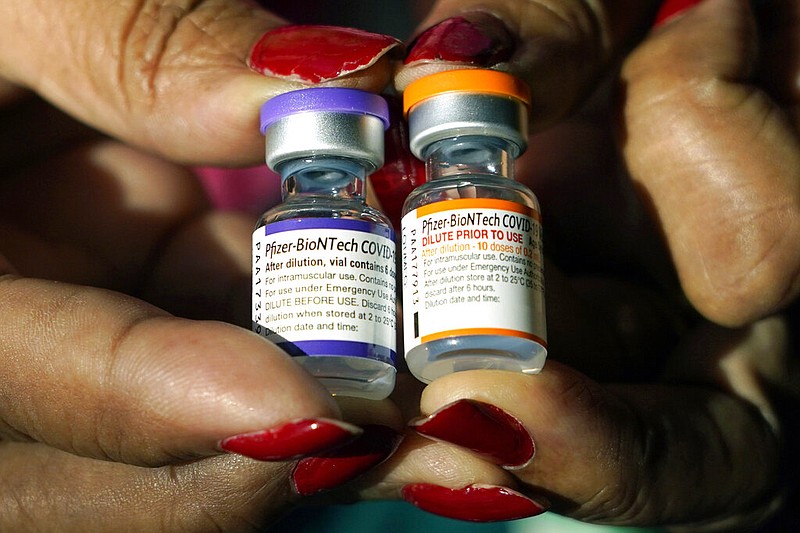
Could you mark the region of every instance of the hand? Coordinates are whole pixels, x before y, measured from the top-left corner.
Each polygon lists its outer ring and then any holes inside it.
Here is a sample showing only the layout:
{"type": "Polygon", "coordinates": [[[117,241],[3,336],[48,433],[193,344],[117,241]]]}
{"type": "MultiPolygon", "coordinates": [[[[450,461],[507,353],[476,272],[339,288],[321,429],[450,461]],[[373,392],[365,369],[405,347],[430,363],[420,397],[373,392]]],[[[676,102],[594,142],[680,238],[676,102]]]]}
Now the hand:
{"type": "MultiPolygon", "coordinates": [[[[366,498],[401,494],[420,507],[443,514],[477,520],[518,517],[520,495],[529,497],[528,512],[548,501],[554,510],[585,521],[633,525],[686,525],[726,531],[756,527],[781,505],[794,472],[782,449],[797,450],[793,426],[799,392],[792,335],[797,291],[798,254],[797,123],[794,114],[796,68],[785,50],[797,48],[797,2],[752,14],[746,2],[707,1],[655,30],[624,62],[618,101],[599,91],[573,116],[534,136],[519,171],[542,200],[546,238],[554,264],[547,267],[550,358],[541,375],[530,376],[484,371],[456,373],[427,386],[420,405],[424,418],[414,426],[434,441],[412,436],[361,492],[366,498]],[[622,161],[615,157],[609,107],[616,100],[621,106],[622,161]],[[763,47],[771,61],[756,63],[756,24],[765,24],[763,47]],[[535,440],[535,454],[529,464],[512,452],[535,440]],[[618,171],[628,166],[634,181],[618,171]],[[505,431],[480,432],[491,426],[505,431]],[[696,311],[687,305],[681,287],[696,311]]],[[[576,104],[590,74],[600,72],[606,64],[590,54],[585,70],[526,71],[531,84],[562,88],[561,94],[544,92],[539,99],[556,117],[576,104]]],[[[620,15],[612,3],[534,2],[568,21],[600,21],[565,34],[580,36],[615,35],[620,15]]],[[[528,18],[505,11],[511,4],[498,2],[496,9],[516,44],[501,65],[513,72],[539,64],[522,61],[542,40],[526,39],[528,18]]],[[[458,14],[453,4],[442,2],[433,11],[438,20],[458,14]]],[[[425,69],[447,68],[431,60],[425,69]]],[[[539,57],[549,53],[545,39],[539,57]]],[[[587,41],[621,43],[626,39],[587,41]]]]}
{"type": "MultiPolygon", "coordinates": [[[[351,441],[363,431],[356,424],[400,425],[399,418],[390,404],[372,404],[369,409],[337,405],[324,390],[281,351],[245,329],[220,322],[176,317],[212,318],[248,326],[251,219],[212,211],[193,174],[171,162],[243,164],[261,160],[264,145],[256,127],[258,107],[268,96],[299,86],[299,82],[255,72],[246,65],[251,47],[267,31],[284,22],[246,2],[200,2],[185,12],[159,2],[113,3],[85,0],[68,3],[3,2],[0,38],[0,132],[0,382],[0,530],[171,530],[244,529],[268,522],[297,499],[290,489],[291,460],[351,441]],[[254,462],[241,454],[273,461],[254,462]],[[76,123],[63,110],[92,127],[76,123]]],[[[395,41],[375,35],[368,43],[371,56],[354,71],[343,69],[326,82],[370,88],[384,87],[389,75],[384,55],[395,41]]]]}

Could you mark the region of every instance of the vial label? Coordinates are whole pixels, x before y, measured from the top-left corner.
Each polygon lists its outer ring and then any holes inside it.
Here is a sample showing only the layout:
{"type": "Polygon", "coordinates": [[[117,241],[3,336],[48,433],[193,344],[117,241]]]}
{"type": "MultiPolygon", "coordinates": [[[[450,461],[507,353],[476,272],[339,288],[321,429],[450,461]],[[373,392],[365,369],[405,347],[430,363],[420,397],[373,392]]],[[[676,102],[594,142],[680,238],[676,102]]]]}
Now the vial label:
{"type": "Polygon", "coordinates": [[[423,343],[452,336],[475,335],[506,335],[526,338],[546,346],[543,268],[540,215],[536,210],[514,202],[494,199],[457,199],[425,205],[409,212],[402,218],[402,255],[403,263],[404,341],[406,353],[423,343]]]}
{"type": "Polygon", "coordinates": [[[280,346],[292,355],[325,356],[355,356],[378,360],[394,365],[396,360],[396,314],[395,245],[393,231],[389,228],[357,220],[309,218],[279,221],[259,228],[253,233],[253,285],[252,304],[253,330],[280,346]]]}

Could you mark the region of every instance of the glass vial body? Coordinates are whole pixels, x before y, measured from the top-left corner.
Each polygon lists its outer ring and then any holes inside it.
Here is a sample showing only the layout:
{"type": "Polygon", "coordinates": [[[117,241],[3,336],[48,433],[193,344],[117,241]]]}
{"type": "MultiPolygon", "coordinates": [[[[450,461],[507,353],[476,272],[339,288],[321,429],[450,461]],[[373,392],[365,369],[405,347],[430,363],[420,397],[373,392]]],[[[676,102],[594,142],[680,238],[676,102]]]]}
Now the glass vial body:
{"type": "MultiPolygon", "coordinates": [[[[528,188],[512,180],[514,159],[525,147],[524,118],[506,120],[490,108],[497,95],[475,95],[471,78],[464,95],[448,93],[445,101],[428,108],[410,109],[409,116],[413,151],[426,162],[427,182],[410,194],[403,209],[402,238],[405,359],[410,370],[421,381],[428,382],[452,372],[475,369],[494,369],[536,374],[543,368],[546,357],[546,336],[543,265],[541,242],[541,220],[538,201],[528,188]],[[471,112],[488,101],[487,117],[471,115],[476,122],[500,121],[487,127],[471,127],[459,117],[459,106],[468,106],[471,112]],[[415,120],[414,111],[423,111],[422,128],[415,120]],[[500,131],[508,124],[517,134],[500,131]],[[436,118],[442,109],[446,110],[443,120],[436,118]],[[451,130],[446,124],[457,124],[451,130]]],[[[520,106],[506,97],[500,106],[520,106]]]]}
{"type": "MultiPolygon", "coordinates": [[[[323,107],[312,112],[302,111],[302,120],[319,121],[321,115],[334,115],[321,118],[327,125],[317,124],[313,133],[306,130],[294,141],[298,146],[311,145],[316,150],[292,149],[277,161],[273,156],[287,145],[285,137],[271,138],[267,127],[268,164],[281,174],[283,202],[262,215],[253,234],[253,329],[285,350],[334,394],[374,399],[386,398],[392,391],[395,383],[396,337],[395,244],[393,231],[387,216],[365,204],[366,175],[380,165],[378,143],[382,149],[383,123],[372,115],[323,107]],[[377,143],[357,154],[342,137],[355,144],[372,138],[377,143]],[[311,137],[324,137],[324,143],[314,142],[311,137]],[[356,133],[347,134],[351,126],[356,133]]],[[[297,115],[291,114],[287,127],[296,127],[297,115]]],[[[368,99],[377,97],[364,93],[368,99]]]]}

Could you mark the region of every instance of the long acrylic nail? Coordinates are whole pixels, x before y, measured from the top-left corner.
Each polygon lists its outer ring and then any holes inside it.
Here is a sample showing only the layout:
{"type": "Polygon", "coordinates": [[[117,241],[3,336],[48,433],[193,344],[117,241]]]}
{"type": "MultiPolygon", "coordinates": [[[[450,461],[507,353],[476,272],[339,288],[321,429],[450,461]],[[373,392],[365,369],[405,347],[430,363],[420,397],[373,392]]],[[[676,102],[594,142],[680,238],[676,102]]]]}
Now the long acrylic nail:
{"type": "Polygon", "coordinates": [[[661,6],[656,16],[653,27],[657,27],[662,25],[700,3],[703,0],[666,0],[661,6]]]}
{"type": "Polygon", "coordinates": [[[474,522],[488,522],[520,519],[538,515],[547,510],[548,505],[533,500],[509,488],[486,485],[471,485],[461,489],[451,489],[437,485],[420,483],[406,485],[402,490],[402,496],[408,502],[425,511],[445,517],[474,522]]]}
{"type": "Polygon", "coordinates": [[[248,65],[251,69],[262,74],[305,83],[318,83],[341,77],[371,66],[388,52],[400,45],[400,41],[390,36],[372,33],[356,29],[321,25],[289,25],[272,30],[263,35],[254,46],[249,56],[248,65]]]}
{"type": "Polygon", "coordinates": [[[441,60],[485,67],[489,67],[508,60],[515,49],[513,37],[501,20],[489,14],[476,12],[444,20],[421,34],[414,40],[405,59],[405,64],[421,61],[441,60]]]}
{"type": "Polygon", "coordinates": [[[411,421],[410,426],[419,433],[428,437],[460,446],[469,449],[494,462],[507,468],[520,468],[527,465],[533,458],[535,451],[533,438],[520,421],[493,405],[472,400],[459,400],[438,410],[428,417],[411,421]]]}
{"type": "Polygon", "coordinates": [[[292,474],[293,487],[297,494],[305,496],[337,487],[355,478],[381,463],[393,454],[402,440],[402,435],[389,427],[378,425],[368,425],[363,427],[363,434],[356,440],[331,452],[300,460],[295,467],[292,474]]]}
{"type": "Polygon", "coordinates": [[[340,446],[356,439],[363,432],[359,427],[336,420],[322,419],[303,419],[288,423],[279,427],[234,436],[221,441],[220,448],[227,452],[240,454],[254,459],[266,461],[279,461],[296,459],[329,450],[340,446]]]}

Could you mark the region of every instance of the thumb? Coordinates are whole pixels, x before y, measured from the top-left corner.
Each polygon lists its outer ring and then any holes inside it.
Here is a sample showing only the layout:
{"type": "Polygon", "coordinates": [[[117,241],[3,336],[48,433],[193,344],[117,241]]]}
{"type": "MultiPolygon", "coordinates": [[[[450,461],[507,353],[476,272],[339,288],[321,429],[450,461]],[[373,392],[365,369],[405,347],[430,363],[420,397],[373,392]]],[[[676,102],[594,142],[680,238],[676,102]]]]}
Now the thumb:
{"type": "Polygon", "coordinates": [[[340,421],[340,411],[330,395],[282,351],[249,331],[219,322],[197,322],[172,317],[138,300],[109,291],[46,281],[7,276],[0,278],[0,382],[0,438],[15,441],[35,441],[79,455],[139,465],[164,465],[181,459],[211,456],[224,450],[262,459],[290,459],[349,440],[361,433],[357,427],[340,421]]]}
{"type": "Polygon", "coordinates": [[[292,32],[265,44],[260,37],[286,23],[282,19],[245,0],[208,0],[196,2],[167,3],[151,0],[136,2],[105,2],[89,1],[32,3],[21,0],[7,0],[0,7],[0,76],[32,89],[68,113],[102,131],[175,160],[195,164],[249,164],[260,160],[263,147],[257,128],[258,106],[271,96],[306,84],[326,82],[378,91],[387,83],[391,72],[384,55],[398,44],[393,38],[355,30],[329,27],[301,27],[301,31],[315,31],[312,37],[292,32]],[[321,70],[319,77],[298,76],[289,71],[272,72],[264,68],[263,58],[289,53],[296,63],[321,70]],[[261,53],[262,59],[248,68],[250,53],[261,53]]]}

